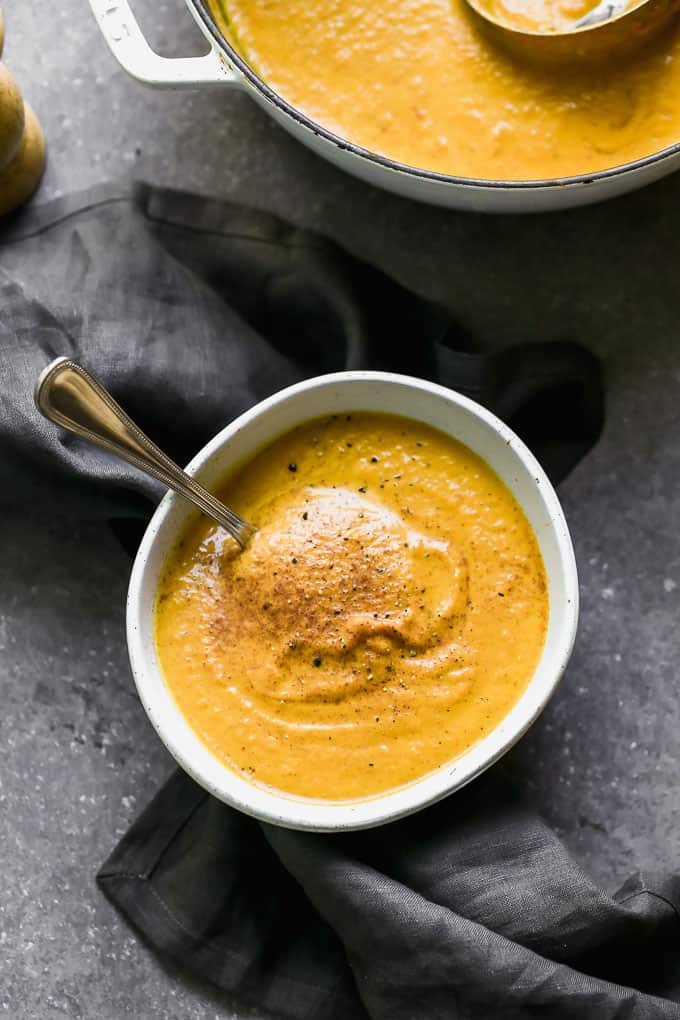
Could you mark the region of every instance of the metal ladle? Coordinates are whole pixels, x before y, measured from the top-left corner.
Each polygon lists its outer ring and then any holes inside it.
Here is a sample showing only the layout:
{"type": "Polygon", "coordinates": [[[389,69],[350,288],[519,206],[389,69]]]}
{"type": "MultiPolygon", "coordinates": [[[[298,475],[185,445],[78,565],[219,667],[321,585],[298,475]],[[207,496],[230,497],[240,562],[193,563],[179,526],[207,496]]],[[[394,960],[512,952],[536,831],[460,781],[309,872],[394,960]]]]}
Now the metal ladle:
{"type": "Polygon", "coordinates": [[[680,0],[640,0],[636,3],[629,0],[603,0],[584,16],[574,21],[572,26],[553,30],[549,28],[532,29],[513,24],[487,7],[484,0],[465,0],[483,32],[520,59],[551,64],[561,64],[603,60],[610,56],[633,52],[661,31],[680,10],[680,0]]]}
{"type": "Polygon", "coordinates": [[[104,387],[78,363],[66,357],[59,357],[43,370],[36,385],[35,402],[39,411],[51,422],[105,449],[161,482],[194,504],[201,511],[220,525],[244,548],[256,529],[227,507],[170,459],[140,430],[104,387]]]}

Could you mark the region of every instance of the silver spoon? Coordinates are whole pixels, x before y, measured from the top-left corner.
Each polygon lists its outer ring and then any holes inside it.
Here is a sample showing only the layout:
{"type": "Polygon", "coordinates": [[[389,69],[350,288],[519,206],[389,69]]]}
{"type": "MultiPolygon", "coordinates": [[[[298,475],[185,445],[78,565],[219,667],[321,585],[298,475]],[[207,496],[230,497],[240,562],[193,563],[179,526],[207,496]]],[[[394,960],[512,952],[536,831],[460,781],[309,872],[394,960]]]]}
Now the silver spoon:
{"type": "Polygon", "coordinates": [[[243,549],[256,529],[237,514],[228,508],[164,454],[136,425],[101,384],[76,362],[66,357],[59,357],[45,368],[38,379],[35,390],[35,402],[38,409],[48,420],[105,449],[161,482],[193,503],[205,514],[226,529],[243,549]]]}

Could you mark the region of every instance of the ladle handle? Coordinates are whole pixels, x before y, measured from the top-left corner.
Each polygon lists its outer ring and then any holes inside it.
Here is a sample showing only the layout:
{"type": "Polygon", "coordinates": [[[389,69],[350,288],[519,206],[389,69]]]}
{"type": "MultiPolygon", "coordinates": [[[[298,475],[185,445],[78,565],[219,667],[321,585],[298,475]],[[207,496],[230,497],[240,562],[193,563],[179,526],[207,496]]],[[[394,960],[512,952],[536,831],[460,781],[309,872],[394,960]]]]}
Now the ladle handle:
{"type": "Polygon", "coordinates": [[[41,373],[35,391],[35,400],[38,410],[51,422],[107,450],[160,481],[195,504],[201,511],[222,525],[243,548],[255,529],[238,515],[230,510],[176,464],[137,426],[103,386],[78,363],[66,357],[58,357],[41,373]]]}

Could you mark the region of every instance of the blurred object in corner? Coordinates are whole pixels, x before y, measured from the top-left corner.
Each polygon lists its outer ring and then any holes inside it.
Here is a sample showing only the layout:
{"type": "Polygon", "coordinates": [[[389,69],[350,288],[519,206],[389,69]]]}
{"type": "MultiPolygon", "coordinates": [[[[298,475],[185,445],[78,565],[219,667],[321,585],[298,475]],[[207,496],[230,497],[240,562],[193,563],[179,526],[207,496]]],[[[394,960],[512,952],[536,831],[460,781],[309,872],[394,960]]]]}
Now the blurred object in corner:
{"type": "MultiPolygon", "coordinates": [[[[37,188],[43,173],[45,164],[45,141],[38,119],[28,104],[24,102],[17,85],[3,64],[0,64],[0,216],[10,213],[29,198],[37,188]]],[[[0,55],[4,44],[4,23],[0,9],[0,55]]]]}

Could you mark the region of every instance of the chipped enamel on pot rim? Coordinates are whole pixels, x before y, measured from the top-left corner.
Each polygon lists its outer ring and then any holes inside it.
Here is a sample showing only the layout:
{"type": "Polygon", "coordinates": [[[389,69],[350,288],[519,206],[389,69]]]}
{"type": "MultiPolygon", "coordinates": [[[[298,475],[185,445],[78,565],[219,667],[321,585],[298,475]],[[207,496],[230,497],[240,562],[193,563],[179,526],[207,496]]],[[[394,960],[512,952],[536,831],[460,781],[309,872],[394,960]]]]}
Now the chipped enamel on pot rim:
{"type": "Polygon", "coordinates": [[[140,699],[158,735],[182,768],[214,797],[265,822],[296,829],[331,832],[372,827],[411,814],[461,788],[499,759],[531,726],[552,696],[571,655],[578,619],[578,579],[570,535],[556,493],[538,462],[518,437],[494,415],[471,400],[444,387],[410,377],[385,373],[356,371],[322,376],[293,385],[256,405],[215,436],[193,459],[186,470],[209,488],[268,443],[297,424],[320,415],[364,410],[402,415],[432,425],[464,443],[486,460],[513,492],[534,529],[544,559],[550,598],[550,615],[545,647],[537,668],[523,695],[499,726],[460,757],[408,785],[365,800],[332,802],[297,797],[250,782],[215,758],[185,720],[163,678],[154,643],[154,605],[160,577],[168,555],[194,511],[177,495],[169,493],[163,498],[144,535],[132,568],[127,605],[127,637],[132,670],[140,699]]]}

